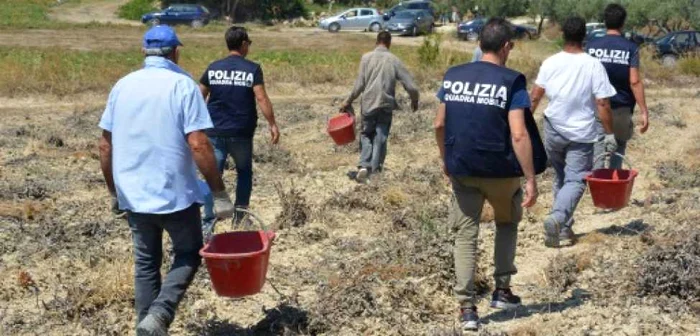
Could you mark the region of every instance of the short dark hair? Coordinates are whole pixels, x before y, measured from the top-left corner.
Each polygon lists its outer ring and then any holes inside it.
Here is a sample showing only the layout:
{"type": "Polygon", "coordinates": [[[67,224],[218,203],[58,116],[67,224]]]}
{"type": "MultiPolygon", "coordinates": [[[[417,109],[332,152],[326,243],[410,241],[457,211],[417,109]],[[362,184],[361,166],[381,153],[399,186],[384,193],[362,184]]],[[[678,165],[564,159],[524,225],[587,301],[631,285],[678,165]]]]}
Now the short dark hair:
{"type": "Polygon", "coordinates": [[[377,44],[390,45],[391,43],[392,37],[390,33],[386,31],[381,31],[383,32],[379,32],[377,36],[377,44]]]}
{"type": "Polygon", "coordinates": [[[250,40],[246,28],[239,26],[231,26],[226,32],[225,37],[227,46],[230,51],[236,51],[240,50],[244,42],[250,42],[250,40]]]}
{"type": "Polygon", "coordinates": [[[621,29],[624,25],[626,20],[627,14],[626,10],[622,5],[613,3],[607,6],[604,11],[604,22],[607,29],[612,29],[617,30],[621,29]]]}
{"type": "Polygon", "coordinates": [[[495,17],[487,21],[487,22],[482,29],[479,35],[480,45],[481,50],[485,53],[489,52],[494,53],[499,51],[509,42],[514,38],[514,32],[512,24],[503,18],[495,17]]]}
{"type": "Polygon", "coordinates": [[[579,44],[583,42],[586,36],[586,21],[582,17],[576,16],[571,16],[566,19],[562,27],[564,38],[565,43],[577,43],[579,44]]]}

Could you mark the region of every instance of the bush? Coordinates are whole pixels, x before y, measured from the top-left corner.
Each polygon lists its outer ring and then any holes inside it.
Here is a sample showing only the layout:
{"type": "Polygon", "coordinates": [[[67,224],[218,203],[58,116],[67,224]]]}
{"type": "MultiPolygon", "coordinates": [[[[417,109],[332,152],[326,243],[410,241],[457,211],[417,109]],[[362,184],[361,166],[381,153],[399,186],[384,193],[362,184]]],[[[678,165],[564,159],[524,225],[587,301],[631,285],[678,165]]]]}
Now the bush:
{"type": "Polygon", "coordinates": [[[154,4],[153,0],[131,0],[118,8],[118,17],[131,20],[140,20],[143,15],[153,11],[157,11],[158,9],[154,4]]]}
{"type": "Polygon", "coordinates": [[[424,66],[434,66],[440,55],[440,46],[442,38],[440,34],[433,34],[424,38],[423,44],[419,47],[418,52],[420,64],[424,66]]]}
{"type": "Polygon", "coordinates": [[[696,76],[700,76],[700,57],[690,57],[688,58],[684,58],[678,61],[678,65],[679,71],[683,74],[696,76]]]}

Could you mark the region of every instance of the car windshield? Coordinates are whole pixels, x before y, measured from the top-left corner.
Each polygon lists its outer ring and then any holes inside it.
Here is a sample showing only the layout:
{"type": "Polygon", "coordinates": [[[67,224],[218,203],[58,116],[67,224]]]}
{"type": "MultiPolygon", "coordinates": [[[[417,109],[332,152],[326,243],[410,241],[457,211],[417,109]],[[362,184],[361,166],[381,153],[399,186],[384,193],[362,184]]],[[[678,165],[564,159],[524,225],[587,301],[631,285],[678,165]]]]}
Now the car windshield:
{"type": "Polygon", "coordinates": [[[470,21],[469,21],[464,24],[469,25],[475,25],[482,24],[486,21],[482,19],[475,19],[470,21]]]}
{"type": "Polygon", "coordinates": [[[416,15],[416,13],[412,12],[404,11],[396,14],[396,18],[406,19],[410,19],[415,17],[416,15]]]}

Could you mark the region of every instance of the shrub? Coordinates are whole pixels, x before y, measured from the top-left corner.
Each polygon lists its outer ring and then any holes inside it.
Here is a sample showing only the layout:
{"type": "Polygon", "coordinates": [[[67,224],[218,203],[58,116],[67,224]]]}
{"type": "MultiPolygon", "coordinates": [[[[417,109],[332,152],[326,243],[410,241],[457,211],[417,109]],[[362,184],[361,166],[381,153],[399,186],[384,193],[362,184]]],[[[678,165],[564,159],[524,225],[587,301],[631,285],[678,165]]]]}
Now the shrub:
{"type": "Polygon", "coordinates": [[[696,233],[684,239],[680,240],[671,246],[657,247],[651,250],[640,259],[640,267],[637,280],[638,293],[643,296],[649,295],[674,296],[691,302],[700,298],[700,234],[696,233]]]}
{"type": "Polygon", "coordinates": [[[678,67],[679,71],[683,74],[695,76],[700,76],[700,57],[690,57],[688,58],[684,58],[678,61],[678,67]]]}
{"type": "Polygon", "coordinates": [[[442,38],[440,34],[433,34],[424,38],[423,43],[418,50],[419,59],[421,65],[426,66],[435,66],[440,55],[440,46],[442,38]]]}
{"type": "Polygon", "coordinates": [[[143,15],[153,11],[157,11],[158,9],[154,4],[153,0],[131,0],[118,8],[118,16],[121,18],[133,20],[140,20],[143,15]]]}

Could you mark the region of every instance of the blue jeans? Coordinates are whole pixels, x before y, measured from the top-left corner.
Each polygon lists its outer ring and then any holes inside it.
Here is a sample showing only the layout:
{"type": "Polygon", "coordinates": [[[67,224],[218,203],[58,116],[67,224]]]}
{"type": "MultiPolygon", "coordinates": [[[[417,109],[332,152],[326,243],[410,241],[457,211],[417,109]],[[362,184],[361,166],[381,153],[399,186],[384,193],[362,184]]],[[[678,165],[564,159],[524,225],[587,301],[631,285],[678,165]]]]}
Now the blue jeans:
{"type": "Polygon", "coordinates": [[[387,142],[392,122],[392,114],[391,110],[376,110],[362,116],[362,127],[360,135],[361,152],[360,157],[359,167],[370,169],[371,172],[382,171],[387,152],[387,142]]]}
{"type": "Polygon", "coordinates": [[[199,251],[202,247],[202,233],[200,225],[199,204],[194,204],[188,208],[171,214],[160,215],[150,214],[128,213],[128,221],[132,234],[135,262],[135,306],[139,323],[150,313],[158,316],[169,324],[173,321],[178,306],[195,275],[201,263],[199,251]],[[161,269],[163,257],[162,241],[163,231],[167,231],[172,242],[174,254],[174,260],[170,270],[164,279],[161,278],[161,269]]]}
{"type": "MultiPolygon", "coordinates": [[[[237,173],[236,196],[234,205],[238,208],[248,208],[252,192],[253,180],[253,172],[252,168],[253,154],[253,138],[217,137],[209,137],[210,141],[213,145],[218,169],[223,175],[224,168],[228,154],[232,157],[235,163],[235,168],[237,173]]],[[[213,198],[206,197],[204,208],[204,225],[210,224],[214,221],[213,202],[213,198]]]]}
{"type": "Polygon", "coordinates": [[[591,171],[593,162],[593,149],[594,145],[591,143],[580,143],[571,141],[563,137],[550,125],[549,121],[545,120],[544,135],[545,133],[545,148],[551,164],[556,174],[553,185],[554,203],[552,211],[550,215],[554,220],[563,225],[571,226],[573,222],[573,215],[586,189],[585,176],[591,171]]]}

